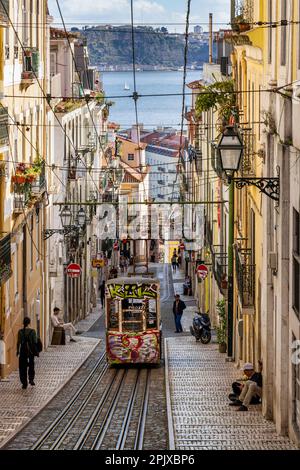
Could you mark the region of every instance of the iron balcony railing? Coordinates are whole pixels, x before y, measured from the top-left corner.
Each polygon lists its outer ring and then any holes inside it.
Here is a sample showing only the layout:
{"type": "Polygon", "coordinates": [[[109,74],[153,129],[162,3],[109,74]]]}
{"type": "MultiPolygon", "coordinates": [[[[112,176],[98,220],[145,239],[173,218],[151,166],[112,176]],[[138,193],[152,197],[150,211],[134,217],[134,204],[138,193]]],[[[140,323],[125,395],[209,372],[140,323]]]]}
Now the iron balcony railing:
{"type": "Polygon", "coordinates": [[[210,246],[211,248],[213,245],[213,232],[210,221],[207,219],[206,218],[205,229],[205,235],[206,245],[210,246]]]}
{"type": "Polygon", "coordinates": [[[9,17],[8,19],[9,11],[9,7],[10,1],[8,0],[2,0],[2,2],[0,2],[0,24],[3,25],[8,26],[9,24],[9,17]]]}
{"type": "Polygon", "coordinates": [[[1,285],[7,281],[12,275],[11,262],[11,234],[10,234],[0,240],[0,285],[1,285]]]}
{"type": "Polygon", "coordinates": [[[224,295],[227,288],[227,253],[216,253],[213,249],[212,252],[212,268],[214,276],[215,279],[219,288],[220,292],[224,295]]]}
{"type": "Polygon", "coordinates": [[[211,165],[216,174],[221,178],[222,176],[222,169],[220,157],[216,147],[215,143],[211,143],[211,165]]]}
{"type": "Polygon", "coordinates": [[[8,127],[8,108],[2,108],[1,106],[0,111],[0,146],[5,146],[9,144],[8,127]]]}
{"type": "Polygon", "coordinates": [[[238,290],[241,304],[243,308],[253,307],[255,302],[255,264],[252,263],[252,250],[246,249],[239,249],[237,245],[235,245],[235,265],[237,285],[238,290]]]}

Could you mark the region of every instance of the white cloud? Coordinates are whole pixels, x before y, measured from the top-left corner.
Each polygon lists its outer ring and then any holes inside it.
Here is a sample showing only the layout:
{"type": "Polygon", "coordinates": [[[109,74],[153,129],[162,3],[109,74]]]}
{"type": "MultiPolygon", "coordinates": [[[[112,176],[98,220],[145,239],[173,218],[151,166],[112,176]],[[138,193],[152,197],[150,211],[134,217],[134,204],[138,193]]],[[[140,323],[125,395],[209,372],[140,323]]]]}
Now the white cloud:
{"type": "MultiPolygon", "coordinates": [[[[74,21],[106,22],[127,22],[130,18],[130,4],[129,0],[60,0],[60,6],[64,20],[68,22],[74,21]]],[[[158,15],[161,15],[165,13],[165,8],[158,2],[150,0],[136,0],[134,3],[134,16],[139,15],[143,15],[145,21],[149,21],[158,15]]],[[[51,15],[55,17],[55,20],[59,20],[59,15],[55,0],[49,0],[49,7],[51,15]]]]}

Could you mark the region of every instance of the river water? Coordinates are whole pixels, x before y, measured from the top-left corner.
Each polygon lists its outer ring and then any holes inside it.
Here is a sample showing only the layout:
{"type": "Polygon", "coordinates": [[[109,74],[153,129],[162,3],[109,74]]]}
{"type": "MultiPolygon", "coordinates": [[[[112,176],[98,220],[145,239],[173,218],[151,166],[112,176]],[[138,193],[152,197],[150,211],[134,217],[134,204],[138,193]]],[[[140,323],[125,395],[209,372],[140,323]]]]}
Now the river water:
{"type": "MultiPolygon", "coordinates": [[[[103,76],[104,88],[107,99],[115,103],[110,109],[110,120],[119,123],[123,129],[131,127],[135,122],[135,117],[134,102],[132,98],[127,96],[133,93],[133,72],[103,72],[103,76]],[[125,85],[131,89],[124,90],[125,85]]],[[[160,126],[172,126],[180,129],[182,104],[182,96],[152,96],[138,98],[138,119],[139,123],[143,123],[145,127],[151,129],[160,126]]],[[[137,93],[142,94],[152,95],[163,94],[182,93],[183,72],[179,71],[145,71],[136,73],[137,93]]],[[[201,78],[203,71],[187,71],[187,83],[201,78]]],[[[186,96],[186,105],[191,104],[191,96],[186,96]]],[[[191,93],[190,89],[186,88],[187,93],[191,93]]]]}

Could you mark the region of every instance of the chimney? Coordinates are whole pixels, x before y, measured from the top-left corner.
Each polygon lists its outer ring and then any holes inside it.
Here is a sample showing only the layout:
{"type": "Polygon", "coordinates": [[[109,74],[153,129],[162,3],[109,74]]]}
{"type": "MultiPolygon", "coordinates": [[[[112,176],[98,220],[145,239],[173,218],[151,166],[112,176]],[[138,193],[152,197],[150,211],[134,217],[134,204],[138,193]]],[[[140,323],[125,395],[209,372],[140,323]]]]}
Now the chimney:
{"type": "Polygon", "coordinates": [[[140,141],[140,132],[143,128],[143,125],[141,124],[137,124],[139,125],[134,125],[132,126],[131,135],[131,140],[136,143],[139,143],[140,141]]]}
{"type": "Polygon", "coordinates": [[[212,64],[213,62],[213,15],[211,12],[209,15],[209,64],[212,64]]]}

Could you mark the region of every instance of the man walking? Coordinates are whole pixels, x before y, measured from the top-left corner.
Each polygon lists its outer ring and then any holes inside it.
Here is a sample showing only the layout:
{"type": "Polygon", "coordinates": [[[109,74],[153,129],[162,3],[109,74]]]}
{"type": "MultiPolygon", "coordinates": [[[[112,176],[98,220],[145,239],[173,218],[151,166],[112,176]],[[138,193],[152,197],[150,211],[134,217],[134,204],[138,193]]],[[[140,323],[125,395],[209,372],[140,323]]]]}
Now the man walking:
{"type": "Polygon", "coordinates": [[[99,287],[101,303],[102,309],[104,308],[105,294],[105,280],[103,280],[99,287]]]}
{"type": "Polygon", "coordinates": [[[34,386],[35,371],[34,364],[34,356],[39,354],[36,351],[37,339],[37,335],[35,330],[29,327],[30,323],[30,317],[25,317],[23,321],[23,328],[19,330],[18,334],[17,347],[17,356],[19,356],[19,374],[23,389],[26,389],[28,385],[28,378],[30,385],[34,386]]]}
{"type": "Polygon", "coordinates": [[[175,321],[176,331],[174,332],[178,333],[183,332],[182,326],[181,323],[181,319],[184,309],[186,309],[186,304],[181,300],[180,299],[180,295],[178,294],[175,295],[175,300],[173,304],[173,312],[175,321]]]}
{"type": "Polygon", "coordinates": [[[59,327],[59,326],[63,327],[65,331],[69,333],[70,338],[70,342],[76,342],[76,341],[73,337],[73,333],[74,335],[78,332],[77,331],[71,322],[67,323],[65,323],[60,319],[58,317],[60,310],[58,307],[55,307],[52,315],[51,316],[52,325],[55,327],[59,327]]]}

